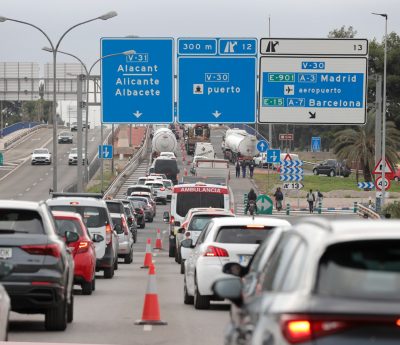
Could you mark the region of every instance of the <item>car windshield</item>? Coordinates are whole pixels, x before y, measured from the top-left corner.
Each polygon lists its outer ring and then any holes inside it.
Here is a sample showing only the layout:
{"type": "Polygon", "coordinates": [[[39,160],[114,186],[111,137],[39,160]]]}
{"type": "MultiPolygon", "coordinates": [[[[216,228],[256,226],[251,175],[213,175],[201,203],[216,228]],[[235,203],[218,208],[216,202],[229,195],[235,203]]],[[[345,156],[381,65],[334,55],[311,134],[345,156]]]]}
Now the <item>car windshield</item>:
{"type": "Polygon", "coordinates": [[[61,236],[64,237],[66,232],[68,231],[72,232],[77,233],[81,236],[83,235],[83,231],[78,220],[74,219],[59,219],[55,219],[57,233],[61,236]]]}
{"type": "Polygon", "coordinates": [[[107,206],[108,209],[110,213],[122,213],[122,207],[121,203],[117,202],[106,202],[107,206]]]}
{"type": "Polygon", "coordinates": [[[268,237],[271,232],[272,227],[268,226],[255,226],[251,227],[243,226],[225,226],[220,228],[216,236],[215,242],[225,243],[246,244],[260,244],[264,239],[268,237]]]}
{"type": "Polygon", "coordinates": [[[164,186],[169,188],[172,187],[172,182],[167,180],[164,180],[163,182],[164,186]]]}
{"type": "Polygon", "coordinates": [[[198,231],[202,231],[207,225],[212,218],[226,217],[230,217],[227,215],[219,215],[213,214],[215,215],[194,215],[188,227],[188,230],[198,231]]]}
{"type": "Polygon", "coordinates": [[[184,217],[189,209],[197,207],[205,207],[224,208],[224,194],[211,193],[191,192],[186,193],[178,193],[177,196],[176,208],[176,212],[179,216],[184,217]]]}
{"type": "Polygon", "coordinates": [[[336,244],[332,245],[326,250],[319,263],[318,279],[316,289],[318,294],[337,297],[352,298],[358,299],[363,298],[395,300],[400,300],[400,240],[371,240],[369,241],[360,241],[336,244]]]}
{"type": "Polygon", "coordinates": [[[146,185],[151,186],[154,188],[158,188],[157,189],[164,187],[165,186],[161,183],[146,183],[146,185]]]}
{"type": "Polygon", "coordinates": [[[148,203],[148,198],[135,196],[131,196],[130,195],[129,200],[138,201],[139,201],[145,204],[146,206],[148,203]]]}
{"type": "Polygon", "coordinates": [[[48,154],[48,150],[46,149],[36,149],[32,152],[35,154],[48,154]]]}
{"type": "Polygon", "coordinates": [[[88,228],[97,228],[102,227],[106,224],[108,219],[106,210],[101,207],[74,205],[50,205],[51,210],[63,211],[79,213],[82,217],[85,224],[88,228]]]}
{"type": "Polygon", "coordinates": [[[77,152],[77,148],[73,148],[73,150],[72,148],[70,153],[72,154],[76,154],[77,152]]]}
{"type": "Polygon", "coordinates": [[[60,136],[70,136],[70,133],[68,132],[62,132],[61,131],[60,136]]]}
{"type": "Polygon", "coordinates": [[[35,211],[26,210],[18,209],[0,209],[0,234],[15,233],[44,234],[44,230],[41,217],[39,213],[35,211]]]}

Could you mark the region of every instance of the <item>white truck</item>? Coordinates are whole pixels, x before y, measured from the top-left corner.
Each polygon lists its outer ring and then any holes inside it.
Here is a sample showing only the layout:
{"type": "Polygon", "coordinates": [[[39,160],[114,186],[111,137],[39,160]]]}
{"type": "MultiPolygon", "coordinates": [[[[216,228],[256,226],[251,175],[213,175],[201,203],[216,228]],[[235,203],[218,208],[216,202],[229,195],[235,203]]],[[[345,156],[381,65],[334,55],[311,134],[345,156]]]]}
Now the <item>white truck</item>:
{"type": "Polygon", "coordinates": [[[215,153],[213,145],[209,142],[197,142],[195,145],[194,157],[195,156],[201,156],[206,157],[210,159],[214,159],[215,157],[215,153]]]}
{"type": "Polygon", "coordinates": [[[165,128],[160,128],[156,130],[153,134],[152,141],[152,158],[154,159],[159,156],[161,152],[176,152],[177,148],[177,141],[174,133],[168,128],[164,127],[165,128]]]}
{"type": "Polygon", "coordinates": [[[221,177],[225,180],[227,185],[230,178],[229,161],[222,159],[198,159],[195,164],[194,171],[195,169],[195,176],[202,177],[221,177]]]}
{"type": "Polygon", "coordinates": [[[224,158],[228,160],[233,163],[237,161],[238,159],[248,161],[252,160],[253,158],[258,152],[256,148],[257,142],[257,138],[253,135],[247,133],[246,131],[238,129],[231,129],[226,131],[224,140],[222,145],[222,149],[224,153],[224,158]]]}

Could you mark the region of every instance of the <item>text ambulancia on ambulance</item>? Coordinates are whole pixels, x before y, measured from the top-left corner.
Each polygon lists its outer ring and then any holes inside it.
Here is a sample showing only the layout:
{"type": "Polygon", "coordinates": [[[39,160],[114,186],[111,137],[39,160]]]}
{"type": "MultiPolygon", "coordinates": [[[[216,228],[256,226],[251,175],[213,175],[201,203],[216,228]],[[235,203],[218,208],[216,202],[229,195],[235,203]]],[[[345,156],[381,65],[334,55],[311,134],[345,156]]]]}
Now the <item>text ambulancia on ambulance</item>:
{"type": "Polygon", "coordinates": [[[230,197],[229,187],[211,184],[207,184],[202,182],[195,182],[197,183],[176,185],[173,188],[171,200],[171,211],[164,213],[164,221],[170,223],[169,255],[171,257],[175,256],[177,237],[177,230],[180,228],[181,224],[189,209],[203,207],[222,208],[228,211],[232,209],[233,207],[230,197]]]}

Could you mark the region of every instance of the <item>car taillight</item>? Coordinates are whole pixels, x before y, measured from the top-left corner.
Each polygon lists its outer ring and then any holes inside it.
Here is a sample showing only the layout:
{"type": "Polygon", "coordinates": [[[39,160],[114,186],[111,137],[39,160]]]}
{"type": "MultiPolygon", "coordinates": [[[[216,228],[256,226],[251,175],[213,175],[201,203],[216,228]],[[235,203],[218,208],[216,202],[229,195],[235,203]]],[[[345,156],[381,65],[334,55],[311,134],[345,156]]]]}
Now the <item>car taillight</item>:
{"type": "Polygon", "coordinates": [[[358,322],[340,320],[328,319],[317,320],[308,318],[303,316],[289,316],[287,315],[282,317],[281,325],[282,333],[289,343],[293,344],[297,344],[309,341],[313,339],[317,338],[338,332],[350,327],[358,322]]]}
{"type": "Polygon", "coordinates": [[[128,235],[129,231],[128,233],[129,229],[128,231],[128,226],[124,217],[121,217],[121,223],[124,231],[124,235],[128,235]]]}
{"type": "Polygon", "coordinates": [[[229,255],[227,251],[225,249],[213,246],[208,246],[203,256],[210,257],[229,257],[229,255]]]}
{"type": "Polygon", "coordinates": [[[171,216],[170,219],[170,224],[174,225],[175,221],[175,220],[174,216],[171,216]]]}
{"type": "Polygon", "coordinates": [[[61,249],[59,245],[54,243],[55,244],[39,245],[24,245],[20,247],[22,249],[28,253],[32,255],[46,255],[53,256],[57,258],[61,257],[61,249]]]}
{"type": "Polygon", "coordinates": [[[112,239],[112,229],[110,225],[111,224],[106,224],[106,229],[105,227],[106,233],[106,243],[107,245],[111,243],[112,239]]]}
{"type": "Polygon", "coordinates": [[[90,242],[88,241],[80,241],[79,244],[77,251],[77,253],[83,253],[88,251],[90,244],[90,242]]]}
{"type": "Polygon", "coordinates": [[[159,191],[165,191],[165,188],[163,187],[159,189],[161,190],[159,191]]]}
{"type": "Polygon", "coordinates": [[[139,211],[139,214],[143,214],[144,212],[143,208],[142,210],[141,208],[139,211]]]}

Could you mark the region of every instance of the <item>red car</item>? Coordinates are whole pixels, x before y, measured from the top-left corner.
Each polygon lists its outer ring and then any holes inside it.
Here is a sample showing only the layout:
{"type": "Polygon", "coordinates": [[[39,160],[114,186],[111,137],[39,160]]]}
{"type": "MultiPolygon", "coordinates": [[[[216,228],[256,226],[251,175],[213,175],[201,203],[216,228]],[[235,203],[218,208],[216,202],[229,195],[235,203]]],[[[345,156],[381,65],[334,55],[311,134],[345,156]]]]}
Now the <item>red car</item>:
{"type": "Polygon", "coordinates": [[[56,211],[52,211],[56,224],[58,235],[64,238],[65,231],[71,231],[79,234],[79,240],[69,244],[75,264],[74,273],[74,284],[82,286],[82,295],[91,295],[95,288],[96,256],[94,242],[104,240],[101,235],[96,235],[92,240],[88,230],[82,220],[81,215],[73,212],[56,211]]]}

